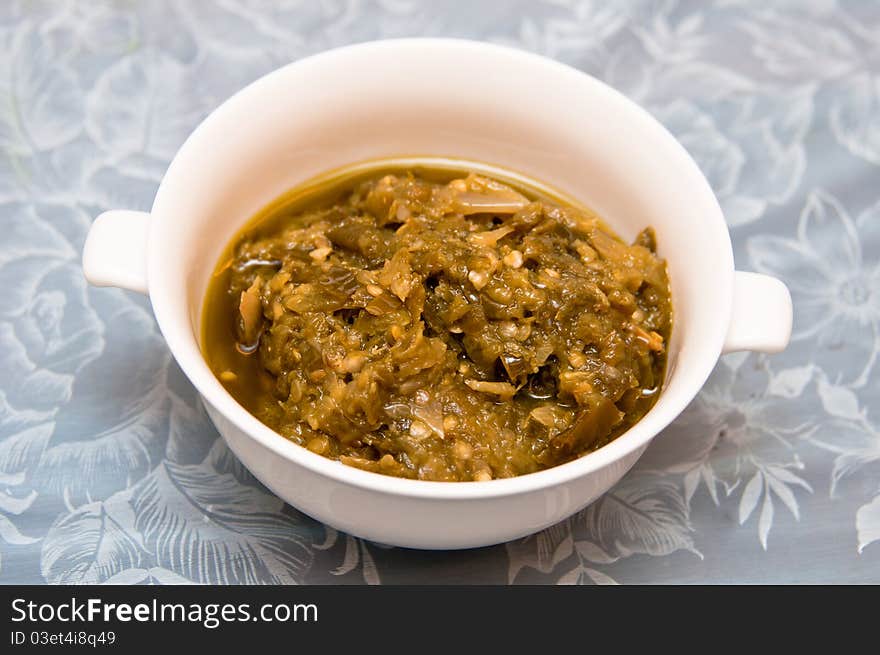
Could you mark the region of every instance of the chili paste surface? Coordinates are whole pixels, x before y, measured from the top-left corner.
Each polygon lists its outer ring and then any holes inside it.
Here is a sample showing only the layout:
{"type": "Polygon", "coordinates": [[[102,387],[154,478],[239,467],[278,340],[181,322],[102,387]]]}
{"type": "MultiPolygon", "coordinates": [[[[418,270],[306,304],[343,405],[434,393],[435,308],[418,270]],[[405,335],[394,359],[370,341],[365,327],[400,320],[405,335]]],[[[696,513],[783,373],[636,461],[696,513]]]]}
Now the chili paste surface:
{"type": "Polygon", "coordinates": [[[475,173],[428,173],[413,168],[337,182],[332,192],[305,206],[277,208],[268,219],[239,234],[210,285],[206,302],[203,342],[210,365],[231,394],[268,426],[309,450],[365,470],[402,477],[446,481],[478,481],[515,476],[555,466],[603,446],[640,419],[655,402],[662,381],[671,326],[669,283],[664,260],[657,256],[654,232],[648,227],[627,245],[593,213],[475,173]]]}

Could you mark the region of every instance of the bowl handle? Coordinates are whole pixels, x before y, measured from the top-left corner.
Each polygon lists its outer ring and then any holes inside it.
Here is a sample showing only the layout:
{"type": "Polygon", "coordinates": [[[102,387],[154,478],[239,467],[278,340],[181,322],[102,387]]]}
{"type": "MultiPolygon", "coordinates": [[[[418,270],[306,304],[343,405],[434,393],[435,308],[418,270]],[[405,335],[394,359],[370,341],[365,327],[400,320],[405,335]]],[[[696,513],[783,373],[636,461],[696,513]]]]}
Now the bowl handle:
{"type": "Polygon", "coordinates": [[[123,288],[145,294],[148,294],[146,257],[150,215],[144,212],[115,210],[102,213],[93,222],[86,239],[83,251],[83,268],[84,274],[89,283],[96,286],[110,286],[123,288]]]}
{"type": "Polygon", "coordinates": [[[751,272],[736,271],[734,279],[733,307],[730,323],[723,347],[723,353],[742,351],[753,351],[769,353],[779,353],[789,344],[792,328],[793,310],[790,292],[783,282],[773,277],[751,272]]]}

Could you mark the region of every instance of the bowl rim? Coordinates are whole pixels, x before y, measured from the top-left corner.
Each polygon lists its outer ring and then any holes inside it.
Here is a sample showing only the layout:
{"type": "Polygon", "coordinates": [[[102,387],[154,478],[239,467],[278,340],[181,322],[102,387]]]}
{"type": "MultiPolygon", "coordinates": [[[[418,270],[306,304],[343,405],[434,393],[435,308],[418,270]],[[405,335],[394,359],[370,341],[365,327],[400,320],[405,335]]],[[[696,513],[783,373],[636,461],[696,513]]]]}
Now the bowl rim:
{"type": "Polygon", "coordinates": [[[634,452],[644,448],[686,408],[709,377],[721,354],[732,310],[734,275],[733,248],[721,208],[708,182],[691,156],[667,129],[642,107],[605,83],[577,69],[546,57],[508,46],[457,38],[402,38],[363,42],[331,49],[291,62],[264,75],[236,92],[208,114],[183,143],[170,164],[155,196],[148,245],[148,277],[151,301],[160,330],[179,366],[205,401],[240,431],[269,451],[312,472],[343,485],[396,496],[436,500],[480,500],[524,494],[565,484],[617,463],[634,452]],[[371,51],[391,49],[427,49],[467,51],[474,55],[488,54],[517,63],[543,66],[550,74],[567,78],[570,84],[591,86],[594,93],[602,94],[626,111],[628,120],[641,122],[642,127],[653,131],[697,183],[693,193],[701,193],[714,211],[704,219],[713,222],[722,250],[717,266],[722,314],[714,316],[715,329],[702,337],[711,344],[707,351],[716,354],[699,362],[699,366],[691,370],[691,387],[662,404],[658,403],[637,423],[610,443],[577,459],[540,471],[509,478],[464,483],[405,479],[358,469],[314,453],[282,436],[261,422],[236,401],[220,383],[207,364],[187,316],[175,313],[162,288],[160,249],[153,247],[167,203],[173,202],[167,182],[188,165],[189,153],[205,141],[213,126],[247,97],[259,93],[277,80],[302,68],[318,65],[339,58],[357,58],[371,51]]]}

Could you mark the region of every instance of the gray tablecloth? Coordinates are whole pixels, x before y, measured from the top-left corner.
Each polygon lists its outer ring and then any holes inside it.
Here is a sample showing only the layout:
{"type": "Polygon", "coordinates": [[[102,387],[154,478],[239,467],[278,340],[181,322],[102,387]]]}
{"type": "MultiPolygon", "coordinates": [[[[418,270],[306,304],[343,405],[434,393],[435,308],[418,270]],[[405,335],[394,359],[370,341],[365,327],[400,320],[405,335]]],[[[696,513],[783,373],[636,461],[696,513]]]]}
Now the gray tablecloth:
{"type": "Polygon", "coordinates": [[[880,582],[880,362],[880,2],[779,2],[571,1],[494,3],[335,0],[268,2],[45,2],[4,0],[0,10],[0,583],[142,582],[537,583],[880,582]],[[546,532],[514,543],[467,552],[421,552],[381,547],[335,532],[288,507],[253,480],[218,439],[191,387],[170,358],[143,296],[85,286],[79,255],[91,218],[107,208],[148,209],[163,171],[186,134],[216,105],[247,82],[294,58],[349,42],[411,35],[449,35],[506,43],[554,57],[604,79],[645,106],[676,134],[701,165],[721,201],[731,228],[738,267],[778,275],[790,285],[796,309],[794,343],[780,356],[735,355],[724,358],[697,400],[611,493],[580,514],[546,532]]]}

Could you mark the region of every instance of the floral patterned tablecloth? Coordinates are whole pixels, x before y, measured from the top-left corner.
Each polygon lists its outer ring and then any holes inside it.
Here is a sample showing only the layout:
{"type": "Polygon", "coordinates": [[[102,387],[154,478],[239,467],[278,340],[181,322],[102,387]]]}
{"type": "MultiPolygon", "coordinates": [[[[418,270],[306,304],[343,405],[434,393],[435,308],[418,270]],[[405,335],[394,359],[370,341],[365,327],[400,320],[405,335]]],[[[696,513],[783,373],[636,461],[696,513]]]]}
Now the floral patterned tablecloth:
{"type": "Polygon", "coordinates": [[[806,2],[718,0],[714,2],[559,0],[543,2],[413,2],[408,0],[52,2],[5,0],[0,5],[0,583],[156,582],[523,583],[880,582],[880,61],[880,2],[852,0],[806,2]],[[700,396],[616,488],[582,513],[536,536],[496,547],[463,552],[421,552],[383,547],[340,534],[284,505],[251,477],[218,438],[190,386],[170,357],[143,296],[85,286],[79,256],[91,218],[107,208],[148,209],[162,173],[186,134],[216,105],[247,82],[290,60],[344,43],[411,35],[449,35],[511,44],[559,59],[606,80],[652,111],[693,154],[713,186],[729,220],[738,266],[779,276],[790,285],[796,309],[793,345],[781,356],[734,355],[723,358],[700,396]]]}

